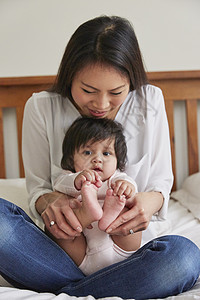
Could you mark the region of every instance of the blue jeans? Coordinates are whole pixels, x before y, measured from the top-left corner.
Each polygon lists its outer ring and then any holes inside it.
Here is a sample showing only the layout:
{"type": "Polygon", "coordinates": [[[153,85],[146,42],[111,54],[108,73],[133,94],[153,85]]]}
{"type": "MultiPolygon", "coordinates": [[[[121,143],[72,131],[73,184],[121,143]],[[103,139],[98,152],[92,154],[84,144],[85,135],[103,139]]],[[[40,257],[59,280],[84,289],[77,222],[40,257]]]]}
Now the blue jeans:
{"type": "Polygon", "coordinates": [[[184,237],[178,236],[164,236],[156,239],[146,244],[130,257],[128,259],[105,268],[89,276],[85,276],[65,252],[45,234],[42,230],[38,228],[22,209],[11,203],[0,198],[0,272],[3,277],[16,287],[29,289],[41,292],[51,292],[55,294],[65,293],[76,296],[83,296],[92,295],[96,298],[118,296],[127,299],[133,298],[137,299],[160,298],[178,294],[191,288],[198,278],[200,271],[200,251],[196,245],[184,237]]]}

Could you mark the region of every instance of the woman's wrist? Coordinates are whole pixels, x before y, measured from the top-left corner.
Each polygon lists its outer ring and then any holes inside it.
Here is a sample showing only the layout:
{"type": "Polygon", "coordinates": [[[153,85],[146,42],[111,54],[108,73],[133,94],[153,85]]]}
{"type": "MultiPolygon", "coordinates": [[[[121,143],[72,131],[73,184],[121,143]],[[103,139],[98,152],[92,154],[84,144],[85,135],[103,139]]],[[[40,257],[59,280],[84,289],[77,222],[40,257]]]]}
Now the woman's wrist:
{"type": "Polygon", "coordinates": [[[153,214],[157,213],[162,207],[164,202],[164,198],[161,192],[154,191],[149,193],[152,193],[152,201],[154,201],[155,207],[154,205],[154,210],[153,214]]]}
{"type": "Polygon", "coordinates": [[[49,204],[53,202],[59,197],[64,194],[61,193],[56,191],[53,192],[44,194],[38,198],[35,204],[36,209],[39,214],[41,215],[46,208],[47,208],[48,204],[49,204]]]}
{"type": "MultiPolygon", "coordinates": [[[[144,201],[147,197],[151,204],[149,206],[149,203],[145,201],[144,205],[147,204],[148,204],[148,210],[151,216],[152,216],[160,211],[159,210],[162,208],[164,202],[164,198],[161,192],[156,191],[153,191],[149,192],[137,193],[135,197],[139,196],[140,199],[144,199],[144,201]]],[[[146,206],[145,209],[147,209],[146,206]]]]}

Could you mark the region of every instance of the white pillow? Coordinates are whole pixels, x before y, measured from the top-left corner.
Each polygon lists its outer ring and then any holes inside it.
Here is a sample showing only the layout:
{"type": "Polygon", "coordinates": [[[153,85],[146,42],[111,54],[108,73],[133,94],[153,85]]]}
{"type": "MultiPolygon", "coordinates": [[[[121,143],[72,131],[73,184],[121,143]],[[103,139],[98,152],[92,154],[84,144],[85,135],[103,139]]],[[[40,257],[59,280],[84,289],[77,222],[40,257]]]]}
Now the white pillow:
{"type": "Polygon", "coordinates": [[[17,205],[23,209],[29,216],[30,214],[28,204],[28,192],[27,194],[25,179],[23,178],[19,178],[17,179],[0,179],[0,197],[5,199],[17,205]]]}
{"type": "Polygon", "coordinates": [[[184,182],[183,183],[182,188],[177,191],[176,191],[171,194],[171,198],[178,201],[192,213],[194,217],[200,220],[200,172],[198,172],[186,178],[184,182]]]}

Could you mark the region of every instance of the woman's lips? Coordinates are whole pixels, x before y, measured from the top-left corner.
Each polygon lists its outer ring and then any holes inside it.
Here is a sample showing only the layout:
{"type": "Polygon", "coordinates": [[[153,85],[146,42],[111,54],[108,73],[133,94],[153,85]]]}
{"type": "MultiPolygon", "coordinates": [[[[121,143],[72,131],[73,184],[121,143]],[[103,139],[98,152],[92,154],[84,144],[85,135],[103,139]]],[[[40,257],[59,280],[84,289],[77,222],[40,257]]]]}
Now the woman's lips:
{"type": "Polygon", "coordinates": [[[106,115],[107,111],[97,111],[89,109],[90,114],[96,117],[102,117],[106,115]]]}

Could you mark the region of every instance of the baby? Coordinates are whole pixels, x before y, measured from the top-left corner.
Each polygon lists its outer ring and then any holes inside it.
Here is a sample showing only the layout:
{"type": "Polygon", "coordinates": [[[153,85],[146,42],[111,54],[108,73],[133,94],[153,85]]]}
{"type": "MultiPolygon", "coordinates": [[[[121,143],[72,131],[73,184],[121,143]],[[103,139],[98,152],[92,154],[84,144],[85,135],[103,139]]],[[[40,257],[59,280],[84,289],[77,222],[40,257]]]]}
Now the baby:
{"type": "Polygon", "coordinates": [[[124,236],[110,236],[105,231],[107,228],[125,208],[126,200],[134,196],[137,191],[136,183],[122,171],[124,171],[127,151],[125,139],[121,125],[109,119],[96,119],[83,117],[76,120],[67,131],[63,143],[63,155],[61,163],[63,170],[62,174],[56,180],[53,189],[80,199],[82,205],[74,211],[83,228],[83,234],[77,237],[73,240],[55,240],[71,257],[83,272],[86,275],[90,274],[113,263],[118,262],[128,257],[140,247],[141,241],[141,232],[124,236]]]}

